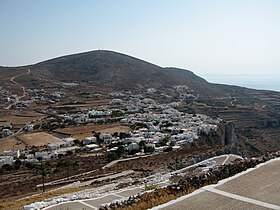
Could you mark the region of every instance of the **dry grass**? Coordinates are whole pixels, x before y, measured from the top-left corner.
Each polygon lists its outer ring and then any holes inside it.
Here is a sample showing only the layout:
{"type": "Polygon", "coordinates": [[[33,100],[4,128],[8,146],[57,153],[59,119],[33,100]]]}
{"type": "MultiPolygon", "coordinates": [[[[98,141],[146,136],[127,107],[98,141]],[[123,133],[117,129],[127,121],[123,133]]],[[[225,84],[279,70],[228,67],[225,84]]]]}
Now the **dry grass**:
{"type": "Polygon", "coordinates": [[[156,193],[156,196],[151,194],[153,194],[156,192],[148,193],[144,194],[141,200],[135,204],[133,205],[121,208],[119,208],[117,209],[124,210],[144,210],[149,209],[156,206],[166,203],[172,200],[174,200],[186,194],[192,193],[195,189],[192,188],[187,191],[189,192],[183,192],[175,194],[169,194],[162,192],[158,191],[160,192],[156,193]]]}
{"type": "Polygon", "coordinates": [[[32,121],[40,118],[44,116],[45,115],[39,114],[33,111],[29,111],[25,110],[26,111],[13,110],[14,111],[8,110],[2,110],[0,116],[0,125],[6,124],[21,125],[26,124],[32,121]]]}
{"type": "Polygon", "coordinates": [[[24,149],[26,145],[22,143],[23,144],[17,144],[18,139],[15,137],[8,137],[10,138],[2,139],[0,142],[0,152],[2,152],[6,150],[17,150],[24,149]]]}
{"type": "Polygon", "coordinates": [[[59,138],[56,137],[52,135],[45,132],[39,132],[35,133],[23,134],[16,137],[25,144],[28,145],[42,146],[45,145],[49,143],[55,143],[59,141],[59,138]]]}
{"type": "Polygon", "coordinates": [[[98,132],[103,133],[107,133],[122,132],[126,132],[131,131],[131,128],[127,126],[123,126],[119,125],[120,126],[115,126],[113,127],[100,130],[98,130],[98,132]]]}
{"type": "Polygon", "coordinates": [[[32,203],[41,201],[65,194],[76,192],[83,190],[85,190],[85,188],[67,188],[65,189],[61,189],[48,191],[44,193],[36,195],[30,196],[16,200],[16,198],[11,198],[3,200],[1,200],[0,205],[0,210],[8,210],[6,209],[13,210],[17,210],[22,208],[26,205],[28,205],[32,203]]]}
{"type": "Polygon", "coordinates": [[[97,124],[91,125],[86,125],[82,126],[70,127],[59,129],[56,130],[57,132],[71,135],[80,134],[90,133],[94,131],[98,131],[98,132],[102,131],[102,132],[106,131],[110,133],[124,131],[129,129],[129,128],[125,126],[121,126],[120,124],[116,123],[111,123],[113,124],[109,124],[95,125],[97,124]]]}
{"type": "Polygon", "coordinates": [[[92,132],[87,132],[89,133],[76,134],[75,133],[72,137],[81,141],[82,140],[86,138],[87,137],[92,137],[92,132]]]}

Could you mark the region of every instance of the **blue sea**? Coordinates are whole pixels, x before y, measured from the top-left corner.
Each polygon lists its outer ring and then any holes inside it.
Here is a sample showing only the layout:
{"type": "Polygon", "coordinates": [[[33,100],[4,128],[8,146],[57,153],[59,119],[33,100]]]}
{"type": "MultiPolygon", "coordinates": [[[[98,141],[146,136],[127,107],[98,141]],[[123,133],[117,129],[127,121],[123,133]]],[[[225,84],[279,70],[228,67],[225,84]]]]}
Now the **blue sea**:
{"type": "Polygon", "coordinates": [[[215,83],[223,84],[234,85],[251,88],[255,89],[268,90],[280,91],[280,74],[276,75],[275,74],[267,75],[244,75],[214,74],[206,74],[202,75],[199,75],[202,77],[208,81],[208,82],[215,83]]]}

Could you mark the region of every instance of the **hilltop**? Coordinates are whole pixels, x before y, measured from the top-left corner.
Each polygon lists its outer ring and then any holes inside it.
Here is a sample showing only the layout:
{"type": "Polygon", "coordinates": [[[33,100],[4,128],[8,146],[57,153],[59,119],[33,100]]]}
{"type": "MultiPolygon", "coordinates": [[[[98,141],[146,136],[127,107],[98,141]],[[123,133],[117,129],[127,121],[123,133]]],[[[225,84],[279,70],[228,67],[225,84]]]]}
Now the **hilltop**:
{"type": "Polygon", "coordinates": [[[87,82],[98,86],[109,87],[114,89],[135,88],[145,86],[153,86],[157,87],[162,86],[170,86],[184,83],[184,80],[178,76],[171,73],[158,66],[130,56],[115,52],[102,50],[88,52],[65,56],[45,61],[32,66],[33,74],[38,77],[59,80],[65,82],[87,82]]]}
{"type": "Polygon", "coordinates": [[[112,51],[100,50],[64,56],[48,60],[33,65],[22,67],[12,68],[4,67],[0,69],[2,72],[20,72],[21,69],[23,72],[25,67],[31,70],[31,74],[17,79],[27,87],[34,88],[50,86],[56,82],[60,83],[62,82],[71,83],[71,82],[84,83],[99,88],[108,88],[112,90],[135,89],[146,87],[168,88],[177,85],[186,85],[192,89],[201,92],[202,95],[209,96],[225,95],[224,91],[221,91],[202,78],[187,70],[175,68],[164,68],[130,56],[112,51]]]}

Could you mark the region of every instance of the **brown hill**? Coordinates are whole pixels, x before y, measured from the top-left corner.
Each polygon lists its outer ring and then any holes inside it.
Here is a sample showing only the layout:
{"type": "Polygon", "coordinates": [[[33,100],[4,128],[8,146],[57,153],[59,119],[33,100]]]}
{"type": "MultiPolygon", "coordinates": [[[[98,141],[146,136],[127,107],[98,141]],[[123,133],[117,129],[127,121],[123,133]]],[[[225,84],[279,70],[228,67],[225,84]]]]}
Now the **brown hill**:
{"type": "Polygon", "coordinates": [[[160,67],[144,61],[122,54],[110,51],[98,50],[100,51],[94,51],[66,56],[65,56],[42,62],[32,66],[32,74],[37,77],[42,78],[47,78],[67,82],[88,82],[98,86],[108,87],[117,89],[130,88],[134,88],[140,86],[170,86],[176,84],[182,84],[185,82],[182,78],[167,71],[160,67]]]}
{"type": "Polygon", "coordinates": [[[163,68],[139,59],[126,55],[111,51],[100,50],[64,56],[39,63],[32,66],[28,66],[31,70],[31,74],[27,77],[21,77],[22,82],[27,86],[35,86],[43,85],[42,81],[46,82],[51,81],[52,83],[56,81],[61,82],[75,82],[79,83],[84,82],[90,85],[101,88],[108,88],[117,90],[130,89],[136,89],[140,87],[150,87],[163,88],[183,84],[188,86],[205,97],[216,97],[225,95],[226,91],[211,84],[202,78],[190,71],[176,68],[163,68]]]}
{"type": "Polygon", "coordinates": [[[35,88],[44,88],[58,82],[70,82],[85,83],[91,86],[101,88],[108,88],[117,90],[130,89],[136,89],[140,87],[153,87],[160,88],[169,87],[182,84],[188,86],[193,90],[199,93],[206,98],[213,97],[224,96],[227,92],[223,89],[217,87],[190,71],[176,68],[163,68],[139,59],[126,55],[111,51],[100,50],[64,56],[41,62],[37,64],[24,67],[10,68],[6,67],[0,68],[0,71],[7,75],[6,72],[14,72],[16,76],[20,72],[25,73],[27,68],[31,70],[30,74],[22,76],[16,79],[26,87],[35,88]]]}

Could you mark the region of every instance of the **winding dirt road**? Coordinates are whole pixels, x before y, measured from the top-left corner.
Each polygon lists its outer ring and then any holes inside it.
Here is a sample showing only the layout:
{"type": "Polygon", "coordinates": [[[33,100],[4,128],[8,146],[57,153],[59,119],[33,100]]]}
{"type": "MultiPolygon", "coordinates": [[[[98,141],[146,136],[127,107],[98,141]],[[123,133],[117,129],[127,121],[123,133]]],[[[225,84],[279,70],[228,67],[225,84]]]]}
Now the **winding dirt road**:
{"type": "Polygon", "coordinates": [[[10,81],[15,84],[21,87],[21,88],[23,92],[23,93],[20,97],[19,95],[19,99],[20,99],[26,96],[26,94],[25,87],[20,84],[14,80],[17,79],[15,78],[25,75],[30,74],[30,69],[27,69],[27,72],[19,74],[11,78],[10,81]]]}
{"type": "Polygon", "coordinates": [[[16,97],[16,101],[5,108],[6,109],[10,109],[11,106],[17,104],[20,100],[21,99],[25,97],[26,96],[26,92],[25,87],[20,84],[19,83],[15,81],[15,79],[21,76],[30,74],[31,70],[30,72],[30,69],[27,69],[27,72],[16,75],[11,78],[10,81],[21,88],[22,90],[22,95],[17,98],[16,97]]]}

